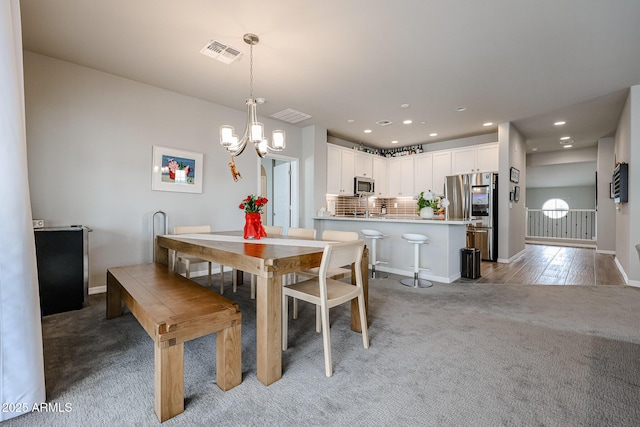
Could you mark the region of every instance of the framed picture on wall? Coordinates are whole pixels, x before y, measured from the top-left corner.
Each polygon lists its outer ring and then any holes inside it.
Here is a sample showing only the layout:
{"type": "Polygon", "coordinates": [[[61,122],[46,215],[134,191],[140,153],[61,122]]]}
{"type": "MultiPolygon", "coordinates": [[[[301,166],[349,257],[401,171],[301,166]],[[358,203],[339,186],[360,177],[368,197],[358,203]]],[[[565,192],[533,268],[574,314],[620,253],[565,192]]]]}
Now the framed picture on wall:
{"type": "Polygon", "coordinates": [[[514,201],[517,202],[519,201],[520,193],[520,188],[519,186],[515,186],[514,189],[514,201]]]}
{"type": "Polygon", "coordinates": [[[203,154],[178,149],[159,146],[153,146],[152,167],[152,190],[159,191],[168,191],[194,193],[202,193],[203,169],[203,154]]]}
{"type": "Polygon", "coordinates": [[[513,167],[511,167],[510,170],[510,181],[514,183],[519,183],[519,170],[513,167]]]}

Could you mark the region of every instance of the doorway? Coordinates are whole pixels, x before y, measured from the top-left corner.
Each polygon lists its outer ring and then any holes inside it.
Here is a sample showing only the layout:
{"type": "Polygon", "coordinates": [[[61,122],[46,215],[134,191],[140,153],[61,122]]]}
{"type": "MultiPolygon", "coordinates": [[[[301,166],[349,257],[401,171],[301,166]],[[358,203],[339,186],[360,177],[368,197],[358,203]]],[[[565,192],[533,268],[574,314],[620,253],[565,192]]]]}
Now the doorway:
{"type": "Polygon", "coordinates": [[[261,194],[266,196],[270,201],[267,205],[264,221],[266,225],[279,226],[283,227],[283,234],[287,233],[289,227],[297,227],[299,223],[298,168],[298,159],[277,155],[271,155],[260,160],[260,186],[261,194]]]}

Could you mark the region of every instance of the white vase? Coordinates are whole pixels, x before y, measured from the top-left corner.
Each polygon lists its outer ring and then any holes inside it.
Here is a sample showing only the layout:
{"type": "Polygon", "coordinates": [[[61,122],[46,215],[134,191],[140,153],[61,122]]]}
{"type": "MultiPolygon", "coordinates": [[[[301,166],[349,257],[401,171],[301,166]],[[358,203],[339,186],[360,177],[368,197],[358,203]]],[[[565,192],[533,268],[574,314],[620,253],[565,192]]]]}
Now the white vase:
{"type": "Polygon", "coordinates": [[[420,210],[420,217],[424,219],[432,219],[434,214],[433,209],[434,208],[429,207],[425,207],[420,210]]]}

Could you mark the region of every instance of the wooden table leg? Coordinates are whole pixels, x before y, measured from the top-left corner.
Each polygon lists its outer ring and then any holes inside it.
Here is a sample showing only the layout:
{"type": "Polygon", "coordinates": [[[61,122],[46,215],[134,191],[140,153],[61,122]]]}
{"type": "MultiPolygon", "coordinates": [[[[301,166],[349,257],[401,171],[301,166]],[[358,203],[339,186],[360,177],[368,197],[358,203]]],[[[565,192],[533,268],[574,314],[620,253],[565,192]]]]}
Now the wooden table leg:
{"type": "Polygon", "coordinates": [[[183,412],[184,412],[184,347],[183,342],[169,347],[166,342],[163,343],[154,343],[155,351],[154,360],[155,358],[154,376],[155,412],[160,422],[163,422],[183,412]]]}
{"type": "Polygon", "coordinates": [[[273,276],[269,277],[257,276],[256,312],[257,346],[257,377],[263,384],[268,385],[282,378],[282,363],[281,359],[282,339],[281,321],[282,311],[282,291],[281,276],[273,276]]]}
{"type": "Polygon", "coordinates": [[[113,278],[112,274],[108,270],[107,275],[107,286],[106,309],[106,318],[110,319],[121,316],[123,312],[121,296],[122,296],[122,288],[119,282],[113,278]]]}
{"type": "MultiPolygon", "coordinates": [[[[369,272],[368,268],[369,260],[369,252],[367,247],[365,246],[362,259],[361,274],[362,274],[364,298],[365,302],[365,310],[367,317],[367,324],[370,324],[368,308],[368,284],[369,272]]],[[[356,332],[362,332],[359,311],[359,306],[357,298],[354,298],[351,302],[351,329],[356,332]]],[[[352,284],[356,285],[356,277],[353,264],[352,267],[352,284]]]]}
{"type": "Polygon", "coordinates": [[[242,380],[242,349],[241,322],[238,322],[235,326],[231,326],[216,333],[216,382],[219,388],[226,391],[240,384],[242,380]]]}

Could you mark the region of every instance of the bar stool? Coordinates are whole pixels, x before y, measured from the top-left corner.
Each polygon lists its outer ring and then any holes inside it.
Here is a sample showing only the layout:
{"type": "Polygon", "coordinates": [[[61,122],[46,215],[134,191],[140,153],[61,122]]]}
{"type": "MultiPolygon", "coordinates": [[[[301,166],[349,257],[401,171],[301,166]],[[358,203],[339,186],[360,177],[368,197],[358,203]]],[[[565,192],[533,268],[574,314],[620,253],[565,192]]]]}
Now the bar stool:
{"type": "Polygon", "coordinates": [[[429,281],[419,278],[419,270],[430,270],[425,268],[421,269],[419,266],[419,257],[420,245],[429,243],[429,239],[426,235],[411,233],[405,233],[401,237],[414,245],[414,275],[413,279],[406,278],[401,280],[401,283],[406,286],[417,288],[422,288],[431,287],[433,284],[429,281]]]}
{"type": "MultiPolygon", "coordinates": [[[[372,267],[371,276],[374,280],[376,277],[376,264],[387,264],[387,262],[377,260],[376,249],[376,241],[387,236],[376,230],[370,229],[363,229],[359,232],[366,238],[371,239],[370,263],[372,267]]],[[[387,278],[387,275],[380,275],[380,278],[387,278]]]]}

